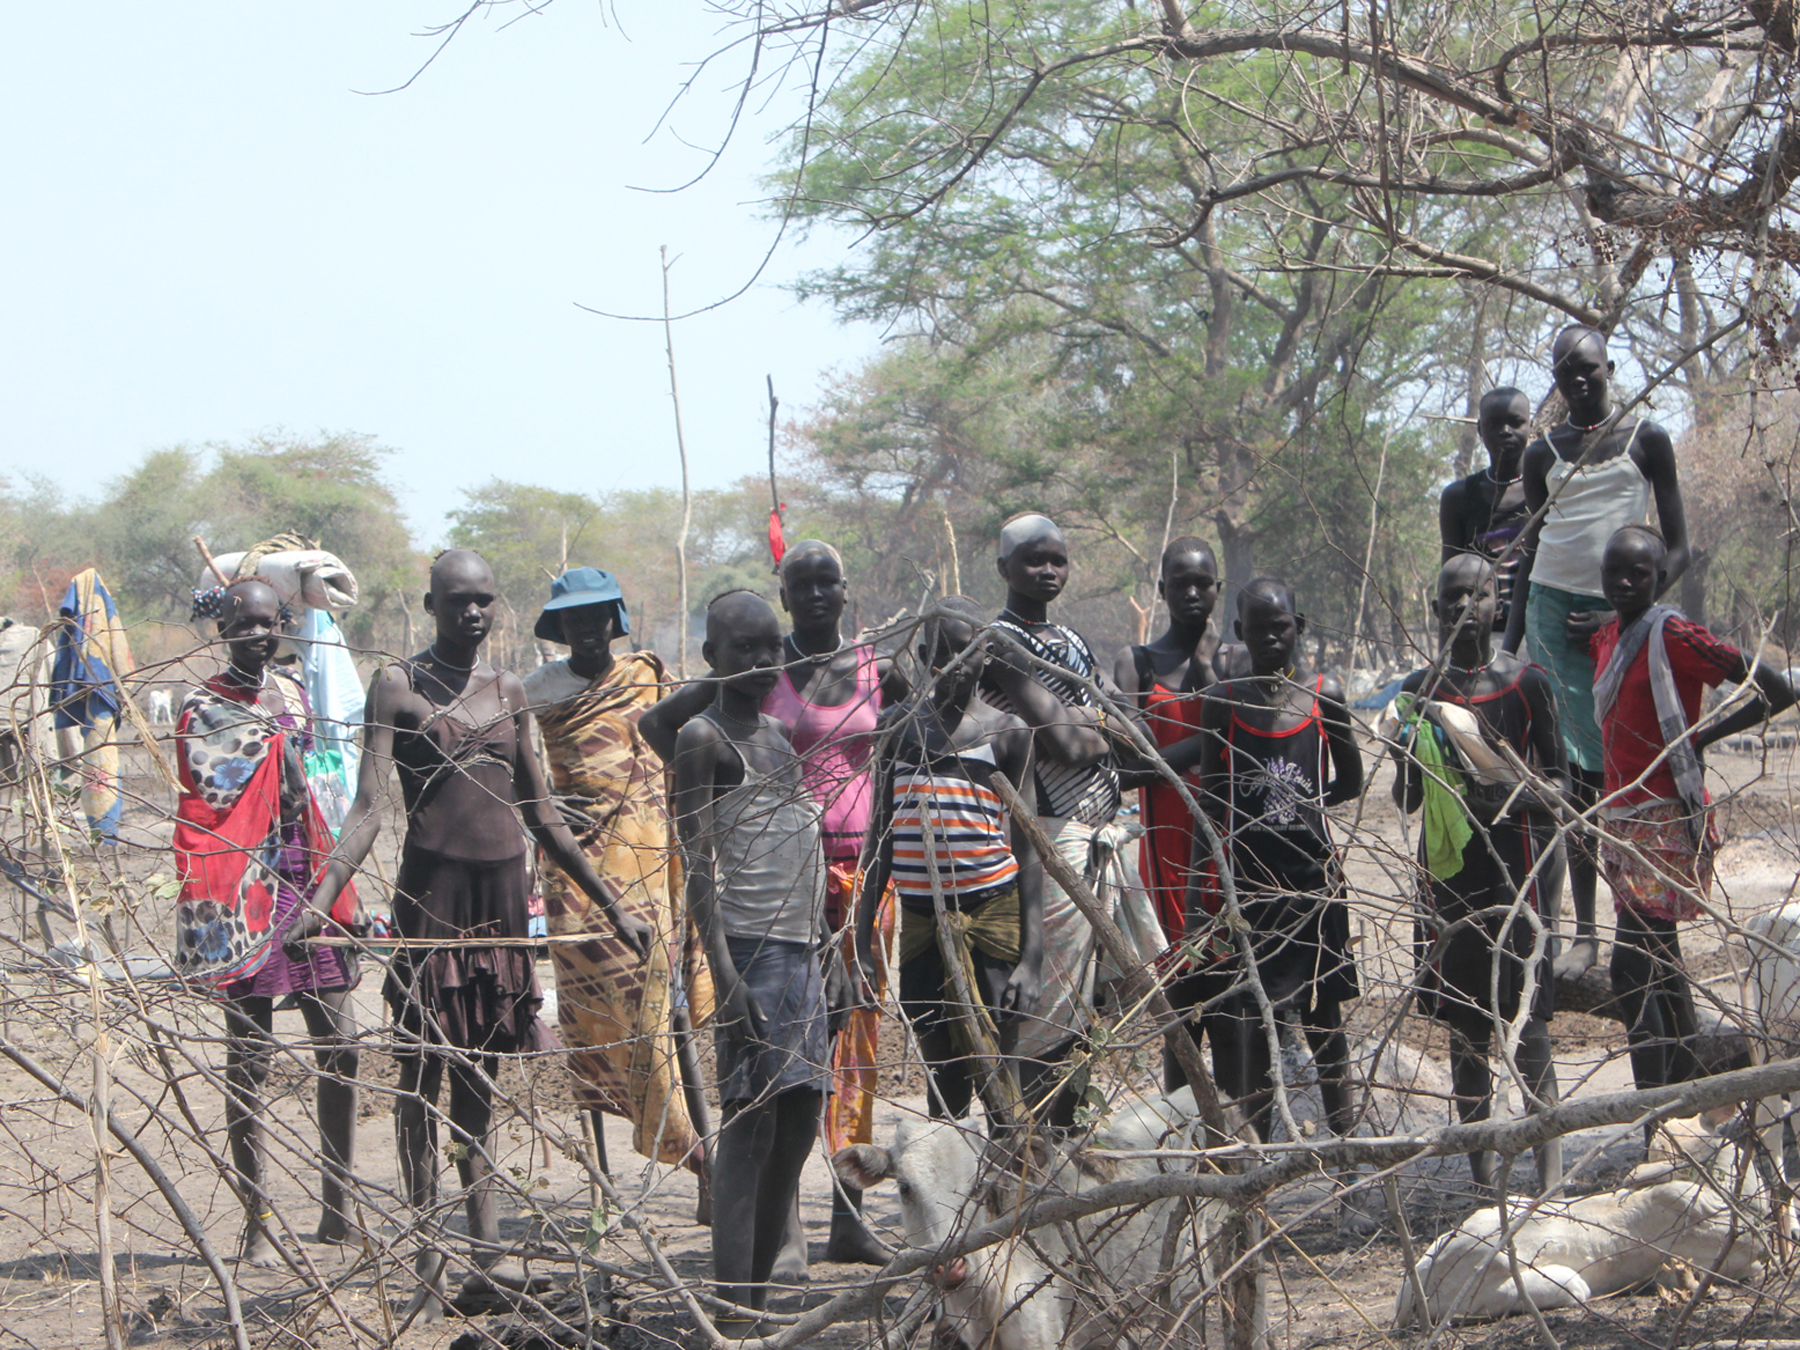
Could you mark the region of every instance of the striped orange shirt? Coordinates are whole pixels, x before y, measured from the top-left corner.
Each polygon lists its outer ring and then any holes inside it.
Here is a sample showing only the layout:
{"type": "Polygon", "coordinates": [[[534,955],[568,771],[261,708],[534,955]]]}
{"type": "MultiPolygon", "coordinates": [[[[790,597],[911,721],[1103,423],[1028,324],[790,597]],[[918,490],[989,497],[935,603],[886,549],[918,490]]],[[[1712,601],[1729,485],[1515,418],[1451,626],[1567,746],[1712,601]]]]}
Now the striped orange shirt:
{"type": "Polygon", "coordinates": [[[897,763],[893,781],[892,878],[900,897],[931,904],[933,862],[942,892],[947,897],[971,895],[1005,885],[1020,872],[1007,841],[1007,815],[998,795],[971,770],[971,764],[985,764],[991,775],[995,763],[991,747],[981,746],[960,753],[945,755],[923,764],[897,763]]]}

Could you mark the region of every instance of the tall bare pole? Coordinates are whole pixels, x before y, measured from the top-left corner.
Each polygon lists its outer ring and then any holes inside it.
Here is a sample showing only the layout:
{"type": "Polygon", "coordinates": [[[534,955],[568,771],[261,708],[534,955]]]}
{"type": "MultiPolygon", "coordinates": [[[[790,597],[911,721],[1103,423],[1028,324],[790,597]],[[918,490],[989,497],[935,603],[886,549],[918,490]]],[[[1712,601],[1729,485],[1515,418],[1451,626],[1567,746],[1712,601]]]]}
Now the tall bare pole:
{"type": "Polygon", "coordinates": [[[1363,623],[1363,611],[1366,600],[1369,575],[1379,522],[1379,512],[1387,458],[1391,437],[1390,432],[1383,437],[1377,476],[1371,504],[1368,539],[1358,592],[1357,607],[1354,615],[1346,682],[1346,690],[1355,673],[1363,623]]]}
{"type": "MultiPolygon", "coordinates": [[[[765,375],[769,408],[768,433],[768,468],[773,518],[778,528],[781,520],[781,504],[776,480],[775,459],[777,417],[779,402],[773,386],[772,375],[765,375]]],[[[775,568],[779,572],[779,562],[775,568]]]]}
{"type": "Polygon", "coordinates": [[[669,283],[670,263],[665,245],[660,248],[662,270],[665,338],[676,435],[682,478],[682,522],[676,545],[678,576],[679,631],[677,669],[678,677],[685,680],[688,675],[689,615],[687,541],[691,525],[691,495],[688,461],[685,448],[672,335],[669,283]]]}

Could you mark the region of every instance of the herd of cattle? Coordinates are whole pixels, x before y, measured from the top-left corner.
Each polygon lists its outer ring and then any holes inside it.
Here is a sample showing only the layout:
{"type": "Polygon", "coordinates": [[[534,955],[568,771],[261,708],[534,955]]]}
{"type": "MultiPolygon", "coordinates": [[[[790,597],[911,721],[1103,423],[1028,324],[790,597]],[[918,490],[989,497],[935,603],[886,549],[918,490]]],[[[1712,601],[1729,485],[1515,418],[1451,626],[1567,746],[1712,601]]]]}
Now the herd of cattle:
{"type": "MultiPolygon", "coordinates": [[[[1022,1159],[965,1123],[902,1121],[890,1146],[858,1145],[837,1152],[832,1162],[844,1184],[863,1189],[891,1182],[897,1188],[908,1244],[940,1257],[929,1271],[940,1292],[944,1328],[964,1344],[1006,1350],[1181,1342],[1180,1330],[1219,1283],[1222,1234],[1231,1218],[1223,1200],[1157,1194],[1153,1182],[1138,1191],[1150,1199],[1025,1231],[1004,1221],[1022,1206],[1195,1168],[1203,1140],[1190,1091],[1123,1101],[1081,1140],[1048,1147],[1034,1138],[1022,1159]],[[1000,1239],[960,1251],[984,1225],[1000,1239]]],[[[1392,1318],[1399,1329],[1582,1306],[1594,1298],[1655,1285],[1692,1290],[1700,1281],[1727,1286],[1755,1278],[1773,1247],[1789,1251],[1800,1234],[1788,1193],[1783,1143],[1786,1103],[1763,1101],[1663,1123],[1645,1161],[1611,1189],[1579,1196],[1511,1197],[1504,1208],[1485,1204],[1430,1244],[1401,1276],[1392,1318]]],[[[1771,1059],[1800,1053],[1800,901],[1747,921],[1746,1016],[1771,1059]]]]}

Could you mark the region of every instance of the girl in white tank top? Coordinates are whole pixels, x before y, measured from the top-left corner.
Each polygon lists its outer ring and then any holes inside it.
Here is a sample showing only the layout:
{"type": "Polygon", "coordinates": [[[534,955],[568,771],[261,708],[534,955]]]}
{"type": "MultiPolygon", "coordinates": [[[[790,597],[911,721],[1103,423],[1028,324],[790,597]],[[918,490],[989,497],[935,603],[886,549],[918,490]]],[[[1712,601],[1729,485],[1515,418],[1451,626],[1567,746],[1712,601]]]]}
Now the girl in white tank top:
{"type": "Polygon", "coordinates": [[[1637,421],[1623,450],[1608,459],[1581,467],[1558,456],[1545,475],[1550,500],[1540,533],[1531,579],[1533,585],[1545,585],[1581,595],[1601,595],[1601,557],[1608,539],[1625,524],[1648,524],[1652,499],[1652,486],[1631,454],[1643,421],[1637,421]]]}

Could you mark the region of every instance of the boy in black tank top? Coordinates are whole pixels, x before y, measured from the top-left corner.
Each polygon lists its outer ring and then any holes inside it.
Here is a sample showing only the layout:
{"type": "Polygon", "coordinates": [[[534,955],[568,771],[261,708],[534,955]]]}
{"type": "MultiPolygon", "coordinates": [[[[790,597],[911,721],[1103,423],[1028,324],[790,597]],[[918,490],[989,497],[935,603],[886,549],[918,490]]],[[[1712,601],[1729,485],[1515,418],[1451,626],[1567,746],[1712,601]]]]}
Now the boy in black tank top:
{"type": "MultiPolygon", "coordinates": [[[[1299,677],[1294,656],[1306,623],[1287,584],[1265,576],[1251,581],[1239,595],[1236,631],[1251,664],[1251,675],[1212,686],[1204,699],[1200,732],[1202,800],[1224,842],[1254,958],[1254,973],[1277,1016],[1287,1007],[1298,1012],[1319,1072],[1322,1095],[1333,1131],[1346,1136],[1353,1122],[1345,1078],[1348,1056],[1339,1005],[1360,992],[1349,949],[1349,916],[1325,814],[1325,808],[1355,799],[1363,791],[1363,765],[1337,676],[1299,677]]],[[[1269,1139],[1274,1119],[1271,1030],[1263,1022],[1262,1002],[1248,982],[1241,948],[1233,941],[1228,951],[1198,972],[1199,1001],[1211,1010],[1207,1025],[1219,1087],[1248,1111],[1261,1139],[1269,1139]]],[[[1204,888],[1205,837],[1197,833],[1186,917],[1187,933],[1196,937],[1214,923],[1218,900],[1204,888]]]]}
{"type": "MultiPolygon", "coordinates": [[[[1461,554],[1443,565],[1433,606],[1441,631],[1439,663],[1406,677],[1394,719],[1383,718],[1384,735],[1391,726],[1396,766],[1393,799],[1404,812],[1416,811],[1436,797],[1421,826],[1420,861],[1426,872],[1415,933],[1417,1002],[1422,1012],[1450,1027],[1453,1082],[1460,1121],[1488,1119],[1493,1099],[1488,1054],[1496,1036],[1505,1037],[1532,985],[1515,1059],[1537,1110],[1556,1103],[1557,1086],[1547,1025],[1554,1008],[1554,918],[1561,877],[1553,847],[1555,815],[1567,776],[1553,693],[1546,673],[1494,647],[1495,575],[1491,565],[1476,554],[1461,554]],[[1511,763],[1498,745],[1548,779],[1549,801],[1493,763],[1511,763]],[[1481,744],[1470,742],[1471,722],[1481,744]]],[[[1540,1189],[1554,1187],[1561,1178],[1560,1140],[1537,1148],[1540,1189]]],[[[1491,1192],[1494,1176],[1487,1152],[1469,1155],[1476,1186],[1491,1192]]]]}
{"type": "Polygon", "coordinates": [[[1446,486],[1440,498],[1441,561],[1446,563],[1461,553],[1476,553],[1496,563],[1494,629],[1503,634],[1506,628],[1513,583],[1523,555],[1517,543],[1530,514],[1525,499],[1521,463],[1529,434],[1532,410],[1529,398],[1517,388],[1503,387],[1485,392],[1478,405],[1478,436],[1490,459],[1486,467],[1446,486]]]}

